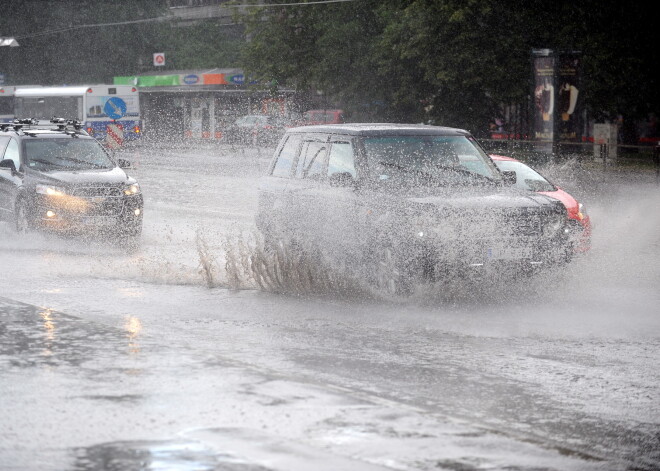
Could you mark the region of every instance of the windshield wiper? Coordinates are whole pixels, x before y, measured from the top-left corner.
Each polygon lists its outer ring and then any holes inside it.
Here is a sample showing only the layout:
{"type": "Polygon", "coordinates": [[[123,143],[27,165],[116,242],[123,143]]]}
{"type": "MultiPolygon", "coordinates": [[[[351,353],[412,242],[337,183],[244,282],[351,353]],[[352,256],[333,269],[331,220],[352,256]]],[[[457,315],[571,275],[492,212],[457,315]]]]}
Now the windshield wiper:
{"type": "Polygon", "coordinates": [[[38,163],[56,167],[58,165],[50,161],[44,159],[40,159],[30,158],[29,161],[31,163],[38,163]]]}
{"type": "Polygon", "coordinates": [[[408,168],[392,162],[380,161],[378,161],[378,164],[385,166],[391,167],[395,168],[399,170],[407,170],[408,168]]]}
{"type": "Polygon", "coordinates": [[[480,173],[473,172],[464,168],[452,166],[436,166],[434,167],[444,170],[450,170],[459,173],[463,174],[470,177],[478,177],[483,180],[489,181],[490,182],[494,182],[495,180],[491,178],[484,175],[478,174],[480,173]]]}
{"type": "Polygon", "coordinates": [[[98,164],[79,159],[68,157],[59,157],[60,160],[63,160],[77,163],[87,165],[85,166],[90,166],[93,168],[106,168],[106,167],[100,164],[98,164]]]}
{"type": "Polygon", "coordinates": [[[395,163],[389,162],[380,161],[378,163],[384,166],[395,168],[402,171],[401,173],[406,174],[406,173],[418,175],[426,178],[431,181],[438,183],[447,183],[441,178],[441,175],[437,175],[418,169],[406,166],[403,166],[395,163]]]}

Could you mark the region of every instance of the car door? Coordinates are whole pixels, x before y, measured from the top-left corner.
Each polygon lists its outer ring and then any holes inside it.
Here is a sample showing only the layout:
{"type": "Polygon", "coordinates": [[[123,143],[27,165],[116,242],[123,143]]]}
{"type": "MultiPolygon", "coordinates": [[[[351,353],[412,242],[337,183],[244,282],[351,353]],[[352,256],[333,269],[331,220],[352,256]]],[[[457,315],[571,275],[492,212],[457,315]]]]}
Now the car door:
{"type": "Polygon", "coordinates": [[[325,204],[324,197],[320,192],[326,176],[325,170],[327,163],[328,135],[320,133],[312,133],[304,135],[297,161],[295,163],[295,177],[290,180],[289,193],[290,202],[287,206],[295,211],[288,216],[293,238],[310,246],[317,246],[319,232],[322,222],[322,213],[319,207],[325,204]]]}
{"type": "Polygon", "coordinates": [[[5,219],[11,219],[13,212],[14,204],[18,190],[22,183],[22,179],[21,175],[18,171],[21,167],[20,162],[19,143],[15,138],[3,135],[0,139],[0,161],[5,160],[13,160],[17,172],[13,172],[10,168],[0,167],[0,218],[5,219]]]}
{"type": "Polygon", "coordinates": [[[364,227],[366,215],[361,213],[358,167],[356,163],[357,152],[353,140],[350,136],[335,135],[331,137],[329,144],[327,174],[327,179],[322,180],[324,197],[326,204],[322,206],[323,232],[324,247],[337,259],[354,260],[361,258],[363,249],[362,244],[364,237],[364,227]]]}
{"type": "Polygon", "coordinates": [[[290,181],[295,173],[295,166],[302,141],[301,136],[297,134],[288,134],[276,150],[273,161],[266,175],[260,182],[258,196],[257,226],[264,236],[278,238],[283,236],[290,230],[289,215],[294,212],[294,208],[288,207],[291,203],[291,199],[288,194],[290,181]]]}

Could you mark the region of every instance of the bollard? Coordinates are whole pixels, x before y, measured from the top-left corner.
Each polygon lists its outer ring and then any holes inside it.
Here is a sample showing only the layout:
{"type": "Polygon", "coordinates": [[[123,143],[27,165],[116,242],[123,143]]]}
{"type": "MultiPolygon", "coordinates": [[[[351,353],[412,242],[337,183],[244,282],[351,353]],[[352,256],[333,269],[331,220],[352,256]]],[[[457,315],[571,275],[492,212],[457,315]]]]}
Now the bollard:
{"type": "Polygon", "coordinates": [[[604,171],[605,170],[607,169],[607,162],[608,148],[607,144],[603,143],[604,144],[600,144],[600,156],[602,159],[604,171]]]}

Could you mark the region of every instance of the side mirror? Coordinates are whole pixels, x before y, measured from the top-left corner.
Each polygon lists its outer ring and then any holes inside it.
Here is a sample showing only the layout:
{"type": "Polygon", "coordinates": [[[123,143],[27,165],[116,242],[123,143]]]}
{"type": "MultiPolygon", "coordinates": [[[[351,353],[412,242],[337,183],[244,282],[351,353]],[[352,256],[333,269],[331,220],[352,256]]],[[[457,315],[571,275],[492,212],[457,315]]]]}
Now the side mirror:
{"type": "Polygon", "coordinates": [[[14,161],[10,159],[5,159],[1,161],[0,162],[0,168],[5,168],[10,169],[14,174],[17,170],[14,161]]]}
{"type": "Polygon", "coordinates": [[[515,171],[504,171],[502,172],[503,178],[503,183],[508,186],[515,185],[517,181],[517,176],[515,171]]]}
{"type": "Polygon", "coordinates": [[[350,187],[354,188],[356,185],[356,181],[350,172],[340,172],[334,173],[329,177],[329,184],[334,187],[350,187]]]}
{"type": "Polygon", "coordinates": [[[131,162],[125,159],[119,158],[118,160],[118,164],[120,168],[124,169],[128,169],[132,168],[132,166],[131,162]]]}

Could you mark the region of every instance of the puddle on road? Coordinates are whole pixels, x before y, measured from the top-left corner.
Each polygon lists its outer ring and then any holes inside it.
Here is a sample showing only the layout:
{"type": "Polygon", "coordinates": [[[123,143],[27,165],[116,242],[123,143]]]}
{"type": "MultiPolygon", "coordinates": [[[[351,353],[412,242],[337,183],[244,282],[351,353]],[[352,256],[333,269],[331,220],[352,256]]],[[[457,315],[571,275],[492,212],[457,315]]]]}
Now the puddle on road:
{"type": "Polygon", "coordinates": [[[75,465],[72,471],[145,471],[149,470],[180,471],[334,471],[342,470],[361,471],[384,471],[384,467],[337,455],[258,430],[242,428],[214,428],[193,430],[183,433],[184,438],[177,440],[153,441],[124,441],[102,444],[74,450],[75,456],[75,465]]]}
{"type": "Polygon", "coordinates": [[[245,462],[228,454],[220,453],[198,442],[183,440],[173,440],[171,441],[122,441],[96,445],[91,447],[78,449],[74,451],[76,458],[72,471],[208,471],[266,471],[270,469],[261,466],[245,462]]]}

